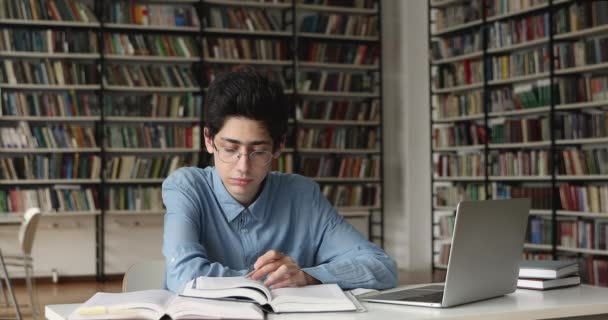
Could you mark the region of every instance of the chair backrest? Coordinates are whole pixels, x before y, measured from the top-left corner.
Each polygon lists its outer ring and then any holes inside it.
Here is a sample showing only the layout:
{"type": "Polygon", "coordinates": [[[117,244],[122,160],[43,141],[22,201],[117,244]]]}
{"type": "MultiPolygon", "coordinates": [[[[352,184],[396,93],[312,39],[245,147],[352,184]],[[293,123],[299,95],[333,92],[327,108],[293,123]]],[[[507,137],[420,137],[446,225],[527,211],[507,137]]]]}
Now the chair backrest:
{"type": "Polygon", "coordinates": [[[19,232],[19,241],[21,246],[22,254],[29,256],[31,253],[32,248],[38,223],[41,213],[39,208],[29,208],[24,215],[24,219],[21,225],[19,232]]]}
{"type": "Polygon", "coordinates": [[[165,267],[165,259],[158,259],[156,260],[151,260],[143,261],[133,264],[127,271],[123,279],[123,292],[128,292],[155,289],[164,289],[165,267]]]}

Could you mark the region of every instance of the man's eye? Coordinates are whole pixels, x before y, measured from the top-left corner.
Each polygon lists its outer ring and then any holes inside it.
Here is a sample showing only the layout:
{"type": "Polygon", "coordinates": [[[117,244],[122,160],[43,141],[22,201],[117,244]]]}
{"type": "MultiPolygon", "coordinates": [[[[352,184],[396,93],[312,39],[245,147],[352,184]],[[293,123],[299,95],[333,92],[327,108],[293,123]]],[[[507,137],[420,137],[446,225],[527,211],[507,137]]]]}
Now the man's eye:
{"type": "Polygon", "coordinates": [[[233,154],[237,152],[237,149],[229,148],[223,148],[224,152],[228,153],[229,154],[233,154]]]}

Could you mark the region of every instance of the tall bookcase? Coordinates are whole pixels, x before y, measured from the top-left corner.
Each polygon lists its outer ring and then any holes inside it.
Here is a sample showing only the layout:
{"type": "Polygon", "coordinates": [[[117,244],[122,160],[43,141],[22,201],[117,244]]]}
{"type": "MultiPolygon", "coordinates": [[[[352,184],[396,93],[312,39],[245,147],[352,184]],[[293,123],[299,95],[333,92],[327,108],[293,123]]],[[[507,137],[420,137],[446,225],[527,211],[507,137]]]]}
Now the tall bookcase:
{"type": "Polygon", "coordinates": [[[524,252],[525,259],[580,259],[583,281],[608,286],[607,272],[606,219],[608,215],[606,185],[608,134],[606,130],[606,80],[603,74],[607,68],[606,41],[608,34],[608,4],[602,1],[534,0],[527,1],[493,0],[463,1],[429,1],[429,25],[430,71],[433,82],[430,94],[433,168],[432,185],[433,270],[446,269],[456,204],[460,200],[474,200],[530,197],[532,202],[524,252]]]}
{"type": "MultiPolygon", "coordinates": [[[[0,81],[2,145],[0,151],[0,228],[15,230],[25,206],[43,206],[43,221],[39,235],[44,246],[35,251],[39,274],[80,275],[96,274],[98,279],[125,271],[129,264],[139,259],[160,256],[163,208],[159,189],[163,180],[173,169],[187,165],[207,166],[211,162],[204,149],[201,129],[204,125],[202,106],[207,86],[218,73],[249,66],[280,82],[290,98],[290,126],[285,153],[272,165],[275,170],[305,174],[314,179],[342,215],[380,245],[384,245],[382,178],[382,102],[380,1],[247,1],[225,0],[135,1],[53,0],[53,7],[31,9],[30,4],[21,7],[20,1],[0,0],[1,58],[0,81]],[[59,252],[70,247],[84,257],[80,267],[69,268],[70,260],[59,252]]],[[[1,237],[9,243],[16,243],[16,235],[6,232],[1,237]]]]}

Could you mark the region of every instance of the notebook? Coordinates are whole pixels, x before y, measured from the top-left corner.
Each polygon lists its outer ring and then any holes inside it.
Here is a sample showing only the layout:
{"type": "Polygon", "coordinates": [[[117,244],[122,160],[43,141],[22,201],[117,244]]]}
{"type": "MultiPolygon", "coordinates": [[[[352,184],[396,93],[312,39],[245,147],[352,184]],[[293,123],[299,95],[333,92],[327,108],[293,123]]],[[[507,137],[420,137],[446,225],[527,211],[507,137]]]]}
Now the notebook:
{"type": "Polygon", "coordinates": [[[525,260],[520,262],[519,277],[522,278],[531,278],[554,279],[563,277],[572,274],[579,272],[579,266],[577,261],[567,260],[559,260],[555,261],[547,260],[525,260]]]}
{"type": "Polygon", "coordinates": [[[517,288],[528,289],[545,290],[558,288],[565,287],[575,286],[580,284],[580,276],[576,275],[571,275],[563,278],[553,279],[547,279],[525,278],[519,278],[517,284],[517,288]]]}
{"type": "Polygon", "coordinates": [[[264,319],[264,313],[259,307],[251,303],[202,299],[178,296],[166,290],[147,290],[123,293],[97,293],[69,315],[68,320],[129,319],[149,319],[153,320],[170,318],[175,320],[182,319],[199,319],[203,318],[216,319],[220,318],[258,320],[264,319]]]}
{"type": "Polygon", "coordinates": [[[324,284],[301,287],[293,287],[274,289],[270,289],[261,282],[243,277],[207,277],[201,276],[187,284],[181,295],[186,296],[211,299],[223,299],[254,302],[262,307],[266,311],[275,313],[298,312],[322,312],[345,311],[356,311],[357,307],[351,300],[340,288],[337,284],[324,284]]]}

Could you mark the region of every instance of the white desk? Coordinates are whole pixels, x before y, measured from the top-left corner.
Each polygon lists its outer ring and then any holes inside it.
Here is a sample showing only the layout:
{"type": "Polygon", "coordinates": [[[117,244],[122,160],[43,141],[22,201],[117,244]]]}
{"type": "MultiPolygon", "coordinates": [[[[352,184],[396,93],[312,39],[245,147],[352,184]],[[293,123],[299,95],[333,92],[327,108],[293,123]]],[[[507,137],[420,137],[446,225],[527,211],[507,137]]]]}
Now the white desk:
{"type": "MultiPolygon", "coordinates": [[[[389,320],[448,319],[454,320],[469,319],[502,319],[506,320],[563,318],[568,317],[608,314],[608,288],[602,288],[583,285],[576,287],[547,291],[518,290],[514,293],[502,297],[445,309],[439,309],[371,303],[364,303],[369,312],[361,313],[333,313],[269,315],[268,319],[282,320],[287,319],[293,320],[306,319],[339,319],[349,320],[378,319],[389,320]]],[[[45,310],[45,317],[49,320],[65,320],[68,316],[80,304],[64,304],[60,305],[46,305],[45,310]]]]}

